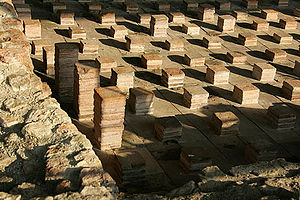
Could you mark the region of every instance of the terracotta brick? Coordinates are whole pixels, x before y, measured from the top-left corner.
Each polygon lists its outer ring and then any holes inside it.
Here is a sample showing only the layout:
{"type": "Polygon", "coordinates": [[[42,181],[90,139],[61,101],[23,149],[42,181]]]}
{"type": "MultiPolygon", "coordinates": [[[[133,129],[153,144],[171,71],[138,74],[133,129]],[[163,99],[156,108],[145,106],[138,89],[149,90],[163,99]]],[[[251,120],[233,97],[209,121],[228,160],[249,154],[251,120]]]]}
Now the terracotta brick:
{"type": "Polygon", "coordinates": [[[144,42],[143,38],[140,36],[131,35],[127,35],[126,37],[125,35],[126,43],[126,47],[129,52],[144,52],[145,43],[144,42]]]}
{"type": "Polygon", "coordinates": [[[113,12],[105,11],[101,11],[99,15],[99,20],[101,24],[115,24],[115,13],[113,12]]]}
{"type": "Polygon", "coordinates": [[[233,95],[233,97],[238,103],[243,104],[256,104],[258,103],[259,93],[260,92],[258,88],[251,83],[241,83],[234,86],[233,95]]]}
{"type": "Polygon", "coordinates": [[[203,40],[202,42],[203,46],[209,49],[220,49],[222,45],[221,44],[221,39],[217,36],[205,36],[204,38],[203,36],[203,40]]]}
{"type": "Polygon", "coordinates": [[[199,7],[198,18],[203,21],[205,22],[208,21],[213,21],[214,19],[215,7],[213,5],[209,4],[200,4],[199,7]]]}
{"type": "Polygon", "coordinates": [[[183,13],[179,12],[171,12],[169,15],[170,21],[174,23],[178,23],[181,24],[185,23],[185,15],[183,13]]]}
{"type": "Polygon", "coordinates": [[[80,40],[80,52],[84,54],[98,54],[99,44],[97,39],[83,39],[85,40],[80,40]]]}
{"type": "Polygon", "coordinates": [[[86,32],[84,28],[80,27],[69,27],[69,35],[71,39],[86,39],[86,32]]]}
{"type": "Polygon", "coordinates": [[[252,26],[254,30],[259,31],[268,31],[269,29],[269,24],[266,20],[260,19],[255,19],[253,22],[252,26]]]}
{"type": "Polygon", "coordinates": [[[193,0],[183,0],[184,5],[184,9],[187,11],[196,11],[198,10],[198,6],[199,6],[197,1],[193,0]]]}
{"type": "Polygon", "coordinates": [[[115,38],[120,39],[125,38],[126,35],[128,35],[128,29],[123,25],[114,25],[112,26],[111,27],[110,32],[112,37],[115,38]]]}
{"type": "Polygon", "coordinates": [[[162,70],[162,74],[161,81],[163,84],[164,85],[169,88],[178,88],[183,87],[185,74],[184,73],[183,71],[177,68],[165,68],[163,69],[162,70]]]}
{"type": "Polygon", "coordinates": [[[74,16],[74,12],[66,10],[60,10],[59,12],[60,24],[63,25],[74,25],[75,23],[74,16]]]}
{"type": "Polygon", "coordinates": [[[52,11],[53,13],[57,13],[61,10],[66,10],[67,8],[65,3],[59,2],[55,2],[51,3],[52,5],[52,11]]]}
{"type": "Polygon", "coordinates": [[[231,9],[231,2],[228,0],[216,0],[215,3],[216,9],[223,11],[227,11],[231,9]]]}
{"type": "Polygon", "coordinates": [[[186,106],[191,109],[196,109],[200,108],[204,105],[207,104],[208,100],[209,94],[206,90],[201,87],[197,86],[191,86],[187,87],[184,87],[183,101],[186,106]]]}
{"type": "Polygon", "coordinates": [[[159,11],[161,11],[165,12],[170,11],[170,3],[169,2],[165,2],[161,1],[159,2],[155,2],[156,9],[159,11]]]}
{"type": "Polygon", "coordinates": [[[283,31],[278,31],[273,34],[273,39],[278,43],[281,45],[292,44],[293,38],[292,36],[287,33],[283,31]]]}
{"type": "Polygon", "coordinates": [[[245,46],[257,46],[257,40],[256,35],[251,33],[245,32],[243,33],[239,33],[238,38],[239,43],[245,46]]]}
{"type": "Polygon", "coordinates": [[[280,19],[279,23],[280,27],[284,29],[289,30],[297,29],[297,21],[291,18],[283,18],[281,19],[280,19]]]}
{"type": "Polygon", "coordinates": [[[43,47],[43,61],[46,68],[46,74],[51,75],[55,75],[55,65],[54,67],[55,61],[55,48],[52,46],[45,46],[47,47],[43,47]]]}
{"type": "Polygon", "coordinates": [[[141,58],[141,62],[143,66],[147,69],[151,69],[149,70],[156,69],[160,69],[162,65],[162,59],[160,55],[158,54],[143,54],[141,58]]]}
{"type": "Polygon", "coordinates": [[[288,79],[283,82],[282,91],[282,92],[287,99],[292,100],[299,100],[300,98],[300,80],[294,80],[288,79]]]}
{"type": "Polygon", "coordinates": [[[36,40],[32,41],[32,53],[35,55],[42,55],[43,53],[43,47],[46,47],[51,46],[51,42],[48,40],[43,39],[41,40],[36,40]]]}
{"type": "Polygon", "coordinates": [[[234,32],[235,22],[235,18],[233,16],[229,15],[219,15],[218,17],[217,26],[220,31],[225,32],[234,32]]]}
{"type": "Polygon", "coordinates": [[[23,24],[24,26],[24,32],[27,38],[27,39],[32,40],[37,39],[41,39],[41,25],[40,20],[36,19],[32,20],[24,20],[23,24]]]}
{"type": "Polygon", "coordinates": [[[186,23],[182,25],[182,28],[183,32],[189,35],[199,35],[200,33],[200,27],[198,25],[190,23],[186,23]]]}
{"type": "Polygon", "coordinates": [[[242,0],[244,6],[248,9],[256,9],[258,6],[258,0],[242,0]]]}
{"type": "Polygon", "coordinates": [[[295,65],[293,71],[294,74],[298,76],[300,76],[300,62],[299,61],[295,61],[295,65]]]}
{"type": "Polygon", "coordinates": [[[207,67],[206,72],[206,74],[205,79],[211,83],[215,85],[222,84],[228,84],[229,76],[230,72],[225,66],[219,65],[214,65],[216,66],[211,66],[207,67]]]}
{"type": "Polygon", "coordinates": [[[197,54],[193,54],[189,53],[190,54],[185,54],[184,56],[184,60],[185,64],[186,64],[192,67],[204,66],[205,62],[205,57],[202,56],[197,54]]]}
{"type": "Polygon", "coordinates": [[[124,6],[127,13],[137,13],[139,9],[139,6],[137,2],[124,2],[124,6]]]}
{"type": "Polygon", "coordinates": [[[239,119],[233,112],[229,111],[226,112],[216,112],[212,115],[211,122],[212,125],[218,135],[239,134],[239,119]]]}
{"type": "Polygon", "coordinates": [[[272,9],[263,9],[261,12],[261,16],[268,21],[277,21],[278,17],[278,12],[272,9]]]}
{"type": "Polygon", "coordinates": [[[265,50],[265,53],[267,57],[268,58],[273,62],[277,62],[284,61],[286,60],[287,54],[284,50],[277,48],[270,48],[265,50]]]}
{"type": "Polygon", "coordinates": [[[245,64],[247,60],[247,56],[244,54],[240,52],[234,51],[236,52],[227,52],[227,58],[230,63],[235,64],[245,64]]]}
{"type": "Polygon", "coordinates": [[[236,21],[240,21],[238,22],[243,21],[247,21],[248,19],[248,13],[247,13],[243,11],[242,11],[234,10],[236,11],[232,11],[233,16],[235,17],[236,21]]]}
{"type": "Polygon", "coordinates": [[[253,67],[252,76],[256,79],[260,81],[273,81],[276,74],[276,68],[271,65],[272,64],[264,63],[255,63],[253,67]]]}
{"type": "Polygon", "coordinates": [[[97,56],[96,61],[100,69],[100,72],[111,72],[111,69],[115,67],[117,67],[117,63],[113,58],[109,57],[98,57],[97,56]]]}
{"type": "Polygon", "coordinates": [[[139,24],[150,24],[151,19],[151,15],[150,14],[146,14],[142,13],[144,14],[139,13],[137,14],[138,16],[139,24]]]}

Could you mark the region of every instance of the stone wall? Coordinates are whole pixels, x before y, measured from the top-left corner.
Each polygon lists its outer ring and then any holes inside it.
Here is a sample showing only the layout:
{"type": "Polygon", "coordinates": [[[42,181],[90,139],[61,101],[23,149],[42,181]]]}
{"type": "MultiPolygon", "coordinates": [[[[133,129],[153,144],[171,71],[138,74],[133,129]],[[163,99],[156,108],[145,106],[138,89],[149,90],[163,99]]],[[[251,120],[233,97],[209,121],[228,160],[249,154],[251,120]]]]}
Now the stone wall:
{"type": "Polygon", "coordinates": [[[166,195],[149,194],[119,195],[114,181],[103,169],[100,161],[95,154],[89,141],[72,123],[67,114],[61,109],[59,104],[51,95],[51,91],[48,85],[42,82],[33,72],[33,67],[30,57],[30,45],[23,33],[22,23],[17,18],[11,2],[6,0],[0,4],[0,112],[0,199],[113,199],[117,198],[117,194],[120,199],[232,199],[298,199],[300,188],[300,164],[287,162],[281,159],[270,162],[263,162],[252,165],[240,166],[231,169],[231,175],[225,174],[215,166],[205,168],[200,174],[203,180],[198,183],[192,181],[179,188],[172,191],[166,195]]]}
{"type": "Polygon", "coordinates": [[[67,113],[61,109],[59,104],[51,95],[51,91],[48,85],[42,82],[33,72],[33,67],[30,56],[30,44],[25,37],[21,21],[17,18],[11,2],[2,2],[0,6],[0,98],[0,199],[28,199],[34,197],[45,197],[57,199],[114,199],[117,188],[112,178],[103,169],[100,161],[93,151],[91,143],[72,123],[67,113]]]}

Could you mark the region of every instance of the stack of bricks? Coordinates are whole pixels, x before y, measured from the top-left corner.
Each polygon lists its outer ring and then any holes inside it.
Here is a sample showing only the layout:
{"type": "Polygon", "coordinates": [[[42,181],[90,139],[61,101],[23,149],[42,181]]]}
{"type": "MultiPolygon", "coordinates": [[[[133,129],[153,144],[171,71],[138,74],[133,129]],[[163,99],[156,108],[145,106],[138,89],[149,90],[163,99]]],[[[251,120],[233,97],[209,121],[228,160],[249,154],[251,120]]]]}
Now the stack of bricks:
{"type": "Polygon", "coordinates": [[[254,21],[253,19],[253,23],[252,25],[253,29],[257,31],[268,31],[269,29],[269,24],[266,20],[262,19],[255,19],[254,21]]]}
{"type": "Polygon", "coordinates": [[[261,14],[262,18],[263,18],[268,21],[277,21],[278,17],[278,12],[272,9],[263,9],[261,12],[261,14]]]}
{"type": "Polygon", "coordinates": [[[265,140],[261,139],[263,140],[257,140],[254,142],[252,142],[246,146],[245,151],[245,158],[248,162],[253,163],[258,161],[262,161],[271,160],[284,156],[282,154],[282,152],[275,144],[268,141],[269,140],[265,140]]]}
{"type": "Polygon", "coordinates": [[[59,10],[60,25],[74,25],[75,23],[74,16],[74,12],[66,10],[59,10]]]}
{"type": "Polygon", "coordinates": [[[287,33],[283,31],[278,31],[273,34],[273,39],[278,43],[281,45],[283,45],[292,44],[293,38],[292,36],[287,33]]]}
{"type": "Polygon", "coordinates": [[[141,60],[142,66],[149,70],[160,69],[162,65],[162,59],[160,55],[158,54],[143,54],[141,58],[141,60]]]}
{"type": "Polygon", "coordinates": [[[268,58],[273,62],[278,62],[285,61],[287,56],[287,54],[284,50],[277,48],[270,48],[265,50],[265,53],[267,57],[268,58]]]}
{"type": "Polygon", "coordinates": [[[214,65],[210,65],[208,62],[207,64],[206,76],[205,78],[207,81],[215,85],[222,84],[228,84],[229,76],[230,72],[224,65],[220,64],[214,65]]]}
{"type": "Polygon", "coordinates": [[[185,0],[183,1],[184,3],[184,7],[185,11],[197,11],[198,7],[199,6],[197,1],[193,0],[185,0]]]}
{"type": "Polygon", "coordinates": [[[91,61],[93,62],[85,63],[78,63],[80,62],[75,63],[74,78],[74,110],[78,120],[80,121],[91,120],[93,119],[94,111],[94,89],[100,86],[99,69],[96,65],[95,61],[91,61]]]}
{"type": "Polygon", "coordinates": [[[96,88],[94,91],[94,119],[95,139],[98,144],[98,148],[103,151],[104,150],[116,149],[121,147],[123,130],[125,129],[123,124],[125,115],[126,95],[121,92],[118,87],[114,86],[110,86],[108,87],[96,88]]]}
{"type": "Polygon", "coordinates": [[[49,75],[55,75],[55,65],[54,67],[55,61],[55,48],[52,46],[45,46],[47,47],[43,47],[43,62],[45,66],[46,70],[46,74],[49,75]]]}
{"type": "Polygon", "coordinates": [[[126,43],[126,47],[129,52],[133,52],[137,53],[144,52],[145,43],[144,42],[143,38],[138,36],[132,35],[127,35],[126,37],[125,35],[126,43]]]}
{"type": "Polygon", "coordinates": [[[300,98],[300,80],[286,80],[283,82],[282,91],[283,93],[287,99],[292,100],[299,100],[300,98]]]}
{"type": "Polygon", "coordinates": [[[101,11],[99,14],[99,20],[101,24],[115,24],[115,13],[113,12],[105,11],[101,11]]]}
{"type": "Polygon", "coordinates": [[[203,40],[202,42],[203,46],[209,49],[220,49],[222,45],[221,44],[221,39],[217,36],[205,36],[204,38],[203,36],[203,40]]]}
{"type": "Polygon", "coordinates": [[[134,114],[138,115],[153,114],[154,109],[153,104],[155,95],[154,94],[152,91],[146,88],[142,87],[138,87],[136,88],[130,88],[129,94],[129,98],[128,102],[131,109],[134,114]]]}
{"type": "Polygon", "coordinates": [[[212,115],[211,122],[212,125],[218,135],[239,134],[239,119],[233,112],[229,111],[226,112],[216,112],[212,115]]]}
{"type": "Polygon", "coordinates": [[[131,14],[134,13],[138,13],[139,8],[138,3],[134,2],[124,2],[124,6],[126,10],[126,12],[131,14]]]}
{"type": "Polygon", "coordinates": [[[228,0],[216,0],[215,3],[216,9],[223,11],[227,11],[231,9],[231,2],[228,0]]]}
{"type": "Polygon", "coordinates": [[[229,15],[220,15],[222,16],[218,16],[217,26],[220,31],[225,32],[234,32],[235,22],[235,18],[233,16],[229,15]]]}
{"type": "Polygon", "coordinates": [[[111,72],[111,69],[117,67],[117,63],[113,58],[109,57],[97,57],[96,60],[97,63],[101,73],[106,72],[111,72]]]}
{"type": "Polygon", "coordinates": [[[300,8],[295,8],[293,12],[295,16],[300,17],[300,8]]]}
{"type": "Polygon", "coordinates": [[[167,35],[168,24],[168,20],[167,16],[163,15],[152,15],[151,17],[150,26],[150,30],[151,36],[158,37],[166,37],[167,35]]]}
{"type": "Polygon", "coordinates": [[[154,129],[156,137],[161,141],[164,142],[172,140],[178,141],[181,138],[182,134],[182,126],[181,124],[175,116],[170,116],[168,117],[164,117],[156,118],[154,122],[154,129]]]}
{"type": "Polygon", "coordinates": [[[84,54],[98,54],[98,50],[99,46],[98,44],[98,40],[94,39],[85,39],[80,41],[80,52],[84,54]]]}
{"type": "Polygon", "coordinates": [[[205,22],[214,21],[214,19],[215,7],[213,5],[207,4],[200,4],[199,9],[198,15],[199,19],[205,22]]]}
{"type": "Polygon", "coordinates": [[[129,66],[119,66],[121,67],[116,67],[111,69],[112,73],[111,74],[111,83],[116,86],[121,90],[124,92],[128,93],[130,88],[133,88],[134,84],[134,70],[129,66]]]}
{"type": "Polygon", "coordinates": [[[151,15],[150,14],[146,14],[142,13],[144,14],[138,13],[137,15],[139,24],[150,24],[151,19],[151,15]]]}
{"type": "Polygon", "coordinates": [[[71,39],[86,39],[86,31],[81,27],[69,27],[69,35],[71,39]]]}
{"type": "Polygon", "coordinates": [[[256,9],[258,6],[258,0],[242,0],[242,1],[244,5],[247,9],[256,9]]]}
{"type": "Polygon", "coordinates": [[[102,8],[101,4],[98,2],[90,2],[86,4],[88,8],[89,12],[90,13],[94,15],[96,15],[100,13],[102,8]]]}
{"type": "Polygon", "coordinates": [[[295,61],[295,65],[293,71],[294,74],[298,76],[300,76],[300,62],[299,61],[295,61]]]}
{"type": "Polygon", "coordinates": [[[235,18],[237,22],[246,21],[248,20],[248,13],[247,13],[243,11],[236,11],[238,10],[234,11],[233,10],[232,14],[235,18]]]}
{"type": "Polygon", "coordinates": [[[252,76],[256,79],[260,81],[264,81],[268,82],[269,81],[273,81],[276,74],[276,68],[271,65],[272,64],[264,63],[255,63],[253,67],[252,76]]]}
{"type": "Polygon", "coordinates": [[[189,53],[184,55],[184,60],[185,64],[187,64],[189,66],[193,67],[204,66],[205,62],[205,57],[202,56],[197,53],[191,54],[193,53],[189,53]]]}
{"type": "Polygon", "coordinates": [[[183,87],[185,74],[184,73],[183,71],[177,68],[165,68],[163,69],[162,70],[162,74],[161,81],[163,84],[164,85],[169,88],[179,88],[183,87]]]}
{"type": "Polygon", "coordinates": [[[47,47],[51,46],[51,42],[48,40],[35,40],[33,41],[32,42],[32,53],[35,55],[42,55],[43,53],[43,47],[47,47]]]}
{"type": "Polygon", "coordinates": [[[297,29],[297,21],[292,18],[282,18],[281,20],[280,18],[279,24],[281,28],[288,30],[292,30],[297,29]]]}
{"type": "Polygon", "coordinates": [[[198,25],[191,23],[188,22],[188,23],[183,24],[182,27],[183,32],[189,35],[199,35],[200,33],[200,27],[198,25]]]}
{"type": "Polygon", "coordinates": [[[166,49],[168,49],[170,51],[184,51],[184,44],[182,40],[183,39],[168,39],[165,41],[166,49]]]}
{"type": "Polygon", "coordinates": [[[73,103],[73,93],[74,73],[74,64],[78,61],[78,57],[79,49],[77,44],[73,43],[56,43],[55,46],[55,82],[58,93],[59,98],[61,102],[66,103],[73,103]]]}
{"type": "Polygon", "coordinates": [[[283,105],[277,104],[277,105],[269,107],[267,112],[268,118],[270,118],[271,125],[277,130],[281,131],[284,130],[290,130],[295,128],[296,120],[296,114],[292,109],[285,105],[283,105]]]}
{"type": "Polygon", "coordinates": [[[122,189],[123,188],[127,188],[134,187],[143,188],[146,184],[147,183],[146,176],[146,167],[145,160],[138,150],[136,149],[121,149],[116,151],[115,152],[115,156],[116,158],[114,164],[113,162],[113,167],[116,174],[116,181],[122,189]]]}
{"type": "Polygon", "coordinates": [[[246,64],[247,58],[248,57],[244,54],[240,52],[234,51],[236,52],[227,52],[227,57],[228,61],[232,64],[246,64]]]}
{"type": "Polygon", "coordinates": [[[15,8],[19,18],[23,20],[26,19],[31,19],[31,8],[29,4],[25,4],[26,3],[22,4],[14,4],[15,8]]]}
{"type": "Polygon", "coordinates": [[[24,32],[26,36],[27,39],[32,40],[41,39],[41,25],[40,20],[36,19],[31,19],[33,20],[24,20],[23,24],[24,26],[24,32]]]}
{"type": "Polygon", "coordinates": [[[185,15],[183,13],[179,12],[172,12],[169,14],[169,18],[172,23],[176,23],[181,24],[185,23],[185,15]]]}
{"type": "Polygon", "coordinates": [[[208,157],[208,152],[203,149],[204,148],[198,147],[184,147],[181,149],[180,158],[180,164],[187,173],[199,171],[206,167],[210,166],[213,164],[211,158],[208,157]]]}
{"type": "Polygon", "coordinates": [[[259,95],[259,89],[251,83],[241,83],[234,86],[233,95],[233,97],[238,103],[243,104],[256,104],[258,103],[259,95]]]}
{"type": "Polygon", "coordinates": [[[287,5],[288,7],[289,1],[290,0],[277,0],[275,1],[277,5],[281,7],[282,6],[286,7],[287,5]]]}
{"type": "Polygon", "coordinates": [[[252,46],[257,46],[257,40],[256,35],[251,33],[245,32],[243,33],[239,33],[238,38],[239,43],[247,47],[252,46]]]}
{"type": "Polygon", "coordinates": [[[156,2],[155,5],[156,5],[156,9],[161,12],[166,12],[170,11],[170,3],[169,2],[161,1],[160,2],[156,2]]]}
{"type": "Polygon", "coordinates": [[[52,5],[52,12],[55,14],[59,13],[59,11],[64,10],[68,9],[67,8],[65,3],[59,2],[55,2],[51,3],[52,5]]]}
{"type": "Polygon", "coordinates": [[[123,25],[113,25],[112,27],[111,25],[110,32],[111,36],[116,39],[124,39],[127,34],[128,36],[128,29],[123,25]]]}
{"type": "Polygon", "coordinates": [[[189,87],[184,87],[183,101],[186,106],[191,109],[198,109],[202,107],[200,106],[207,104],[209,95],[209,93],[201,87],[197,86],[191,86],[189,87]]]}

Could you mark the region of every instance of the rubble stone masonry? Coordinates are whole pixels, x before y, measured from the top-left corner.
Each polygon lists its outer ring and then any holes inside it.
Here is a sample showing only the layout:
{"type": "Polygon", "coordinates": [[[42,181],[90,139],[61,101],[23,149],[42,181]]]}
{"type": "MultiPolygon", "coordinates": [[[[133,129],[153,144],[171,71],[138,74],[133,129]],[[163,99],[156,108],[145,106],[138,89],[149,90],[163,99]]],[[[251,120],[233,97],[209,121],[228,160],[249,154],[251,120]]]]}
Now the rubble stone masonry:
{"type": "Polygon", "coordinates": [[[51,95],[51,91],[48,85],[42,82],[33,72],[33,67],[30,56],[30,45],[22,31],[23,29],[21,21],[16,18],[16,13],[11,2],[2,2],[0,9],[0,40],[1,44],[0,55],[0,173],[0,199],[29,199],[35,197],[50,199],[115,199],[117,188],[114,181],[107,172],[103,170],[101,162],[96,155],[90,142],[72,123],[66,112],[61,109],[59,104],[51,95]]]}

